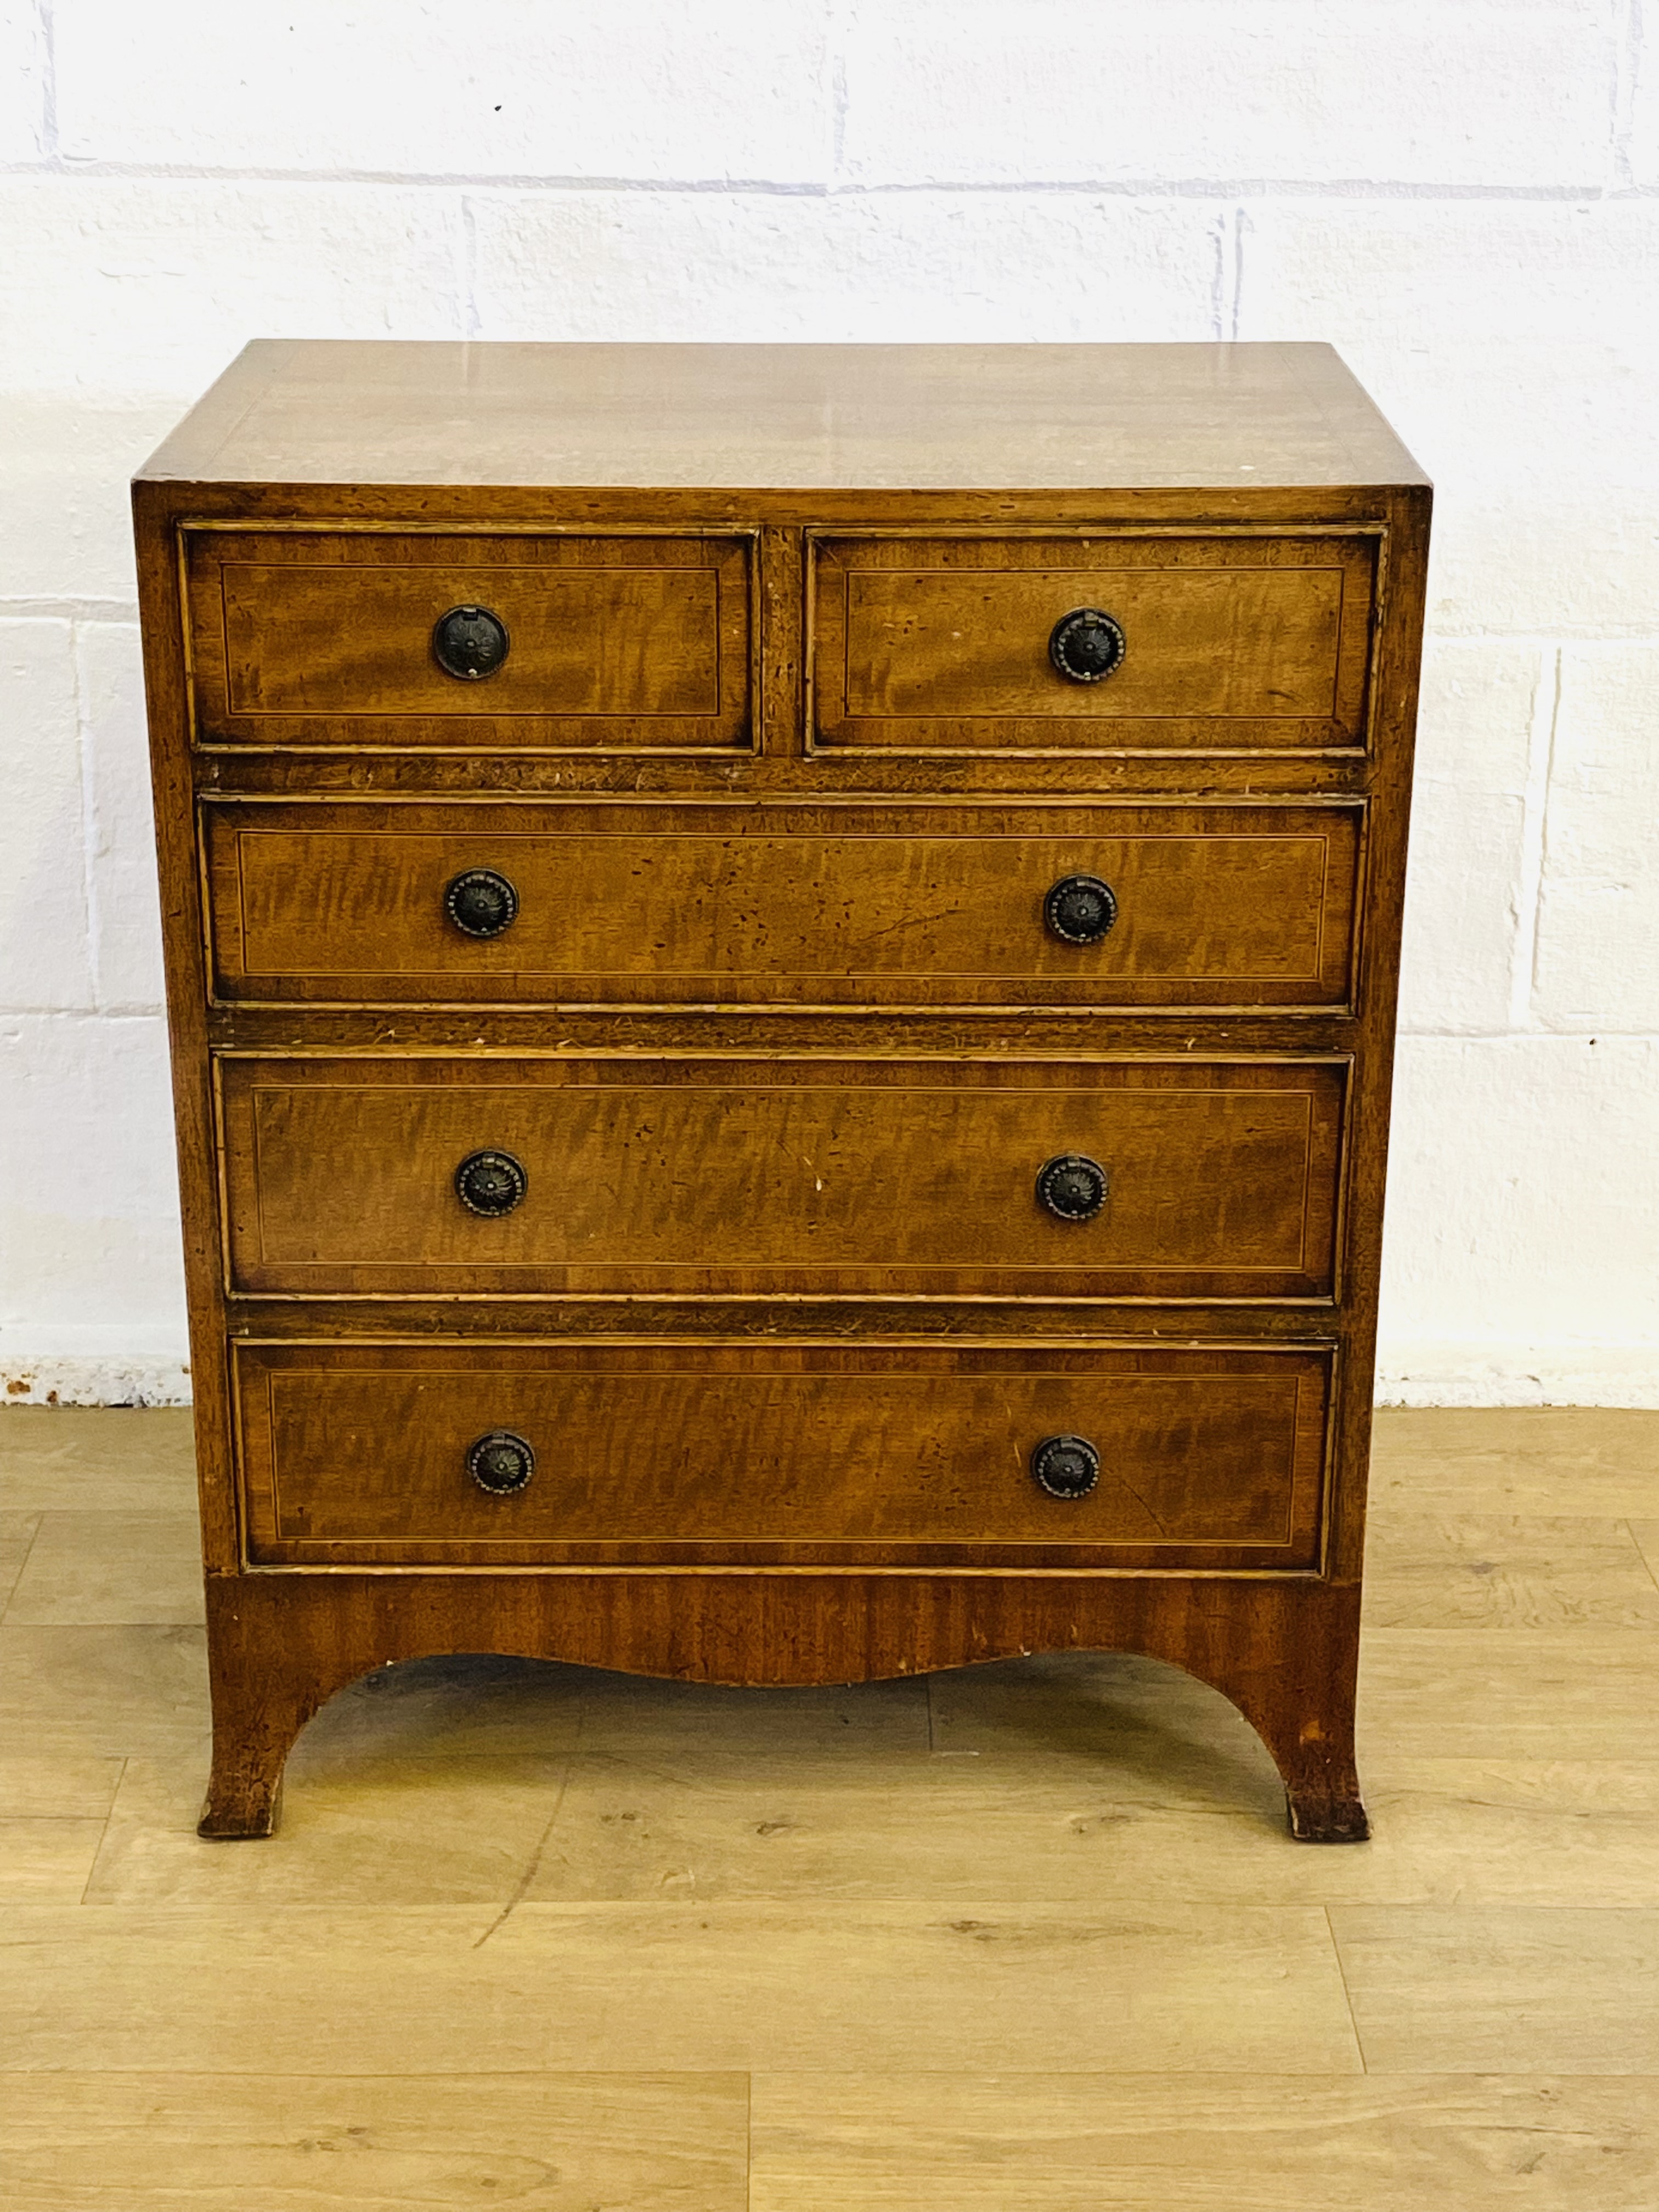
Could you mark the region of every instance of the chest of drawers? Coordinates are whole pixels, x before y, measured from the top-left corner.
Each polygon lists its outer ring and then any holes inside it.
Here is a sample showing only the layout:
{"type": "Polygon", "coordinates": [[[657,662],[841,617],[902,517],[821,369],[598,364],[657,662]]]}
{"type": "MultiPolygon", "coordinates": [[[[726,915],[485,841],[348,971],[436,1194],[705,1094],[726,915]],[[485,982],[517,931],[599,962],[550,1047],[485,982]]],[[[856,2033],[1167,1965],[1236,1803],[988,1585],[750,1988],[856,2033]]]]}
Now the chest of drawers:
{"type": "Polygon", "coordinates": [[[732,1684],[849,1681],[1064,1646],[1130,1649],[1182,1666],[1235,1700],[1278,1761],[1299,1837],[1363,1837],[1352,1722],[1397,949],[1429,506],[1427,483],[1334,356],[1323,347],[750,348],[270,343],[248,349],[134,484],[186,1247],[215,1726],[205,1835],[268,1833],[292,1738],[329,1694],[376,1666],[432,1652],[502,1651],[732,1684]]]}

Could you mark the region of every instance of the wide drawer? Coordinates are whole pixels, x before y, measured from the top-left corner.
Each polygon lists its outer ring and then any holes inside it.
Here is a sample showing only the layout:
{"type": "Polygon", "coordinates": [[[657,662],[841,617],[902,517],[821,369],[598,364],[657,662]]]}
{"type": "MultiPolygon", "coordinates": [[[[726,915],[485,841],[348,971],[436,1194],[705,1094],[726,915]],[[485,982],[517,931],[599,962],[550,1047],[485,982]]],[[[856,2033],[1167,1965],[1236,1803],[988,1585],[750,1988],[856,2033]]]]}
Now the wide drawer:
{"type": "Polygon", "coordinates": [[[218,1059],[231,1289],[259,1293],[501,1296],[633,1292],[1328,1298],[1333,1292],[1345,1062],[1327,1060],[713,1060],[692,1056],[234,1055],[218,1059]],[[1044,1167],[1069,1156],[1094,1164],[1104,1201],[1087,1218],[1059,1218],[1037,1194],[1044,1167]]]}
{"type": "Polygon", "coordinates": [[[858,745],[905,751],[1003,747],[1031,751],[1351,749],[1363,744],[1376,540],[1365,534],[1308,532],[1278,536],[1144,534],[981,538],[819,538],[810,542],[814,741],[826,746],[858,745]],[[1057,627],[1085,610],[1115,624],[1118,664],[1104,674],[1067,676],[1062,664],[1079,660],[1057,627]]]}
{"type": "Polygon", "coordinates": [[[216,997],[271,1003],[875,1004],[1341,1007],[1350,1000],[1362,817],[1355,806],[676,806],[610,803],[463,806],[212,802],[203,810],[216,997]],[[1052,902],[1079,876],[1105,884],[1104,933],[1082,939],[1052,902]]]}
{"type": "Polygon", "coordinates": [[[189,532],[185,564],[195,732],[198,743],[488,750],[527,747],[629,750],[746,745],[750,733],[750,540],[735,536],[453,535],[283,530],[189,532]],[[493,621],[457,635],[504,644],[504,655],[477,678],[441,664],[457,659],[439,626],[456,612],[493,621]]]}
{"type": "Polygon", "coordinates": [[[657,1341],[653,1343],[239,1344],[235,1362],[248,1553],[255,1563],[507,1565],[612,1562],[943,1563],[1304,1569],[1316,1565],[1330,1359],[1327,1349],[858,1346],[657,1341]],[[1080,1438],[1097,1462],[1093,1488],[1060,1498],[1038,1486],[1033,1457],[1049,1438],[1080,1438]],[[507,1439],[482,1467],[489,1480],[529,1478],[506,1495],[481,1487],[469,1456],[489,1437],[507,1439]]]}

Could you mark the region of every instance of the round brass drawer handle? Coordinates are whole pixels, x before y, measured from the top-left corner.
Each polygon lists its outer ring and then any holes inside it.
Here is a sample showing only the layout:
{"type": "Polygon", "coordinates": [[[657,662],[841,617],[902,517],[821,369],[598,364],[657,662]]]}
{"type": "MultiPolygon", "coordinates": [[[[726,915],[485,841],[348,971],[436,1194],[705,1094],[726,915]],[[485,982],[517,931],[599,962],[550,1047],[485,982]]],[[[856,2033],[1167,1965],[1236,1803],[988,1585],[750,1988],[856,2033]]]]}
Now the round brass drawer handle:
{"type": "Polygon", "coordinates": [[[446,915],[455,927],[470,937],[484,939],[498,937],[512,926],[519,912],[519,895],[509,878],[494,869],[478,868],[466,871],[453,878],[445,889],[443,901],[446,915]]]}
{"type": "Polygon", "coordinates": [[[1069,1434],[1045,1438],[1036,1446],[1030,1456],[1030,1472],[1038,1486],[1053,1498],[1066,1501],[1078,1500],[1095,1489],[1100,1475],[1100,1455],[1088,1440],[1069,1434]]]}
{"type": "Polygon", "coordinates": [[[1047,893],[1043,904],[1044,922],[1051,933],[1069,945],[1086,945],[1098,942],[1109,933],[1117,919],[1117,901],[1110,887],[1098,877],[1075,873],[1056,882],[1047,893]]]}
{"type": "Polygon", "coordinates": [[[501,1429],[488,1432],[472,1443],[466,1454],[466,1468],[476,1484],[491,1495],[509,1495],[525,1489],[534,1472],[535,1455],[530,1443],[517,1433],[501,1429]]]}
{"type": "Polygon", "coordinates": [[[1036,1193],[1042,1205],[1058,1219],[1076,1222],[1090,1220],[1102,1211],[1109,1194],[1109,1177],[1103,1167],[1085,1155],[1065,1154],[1050,1158],[1038,1173],[1036,1193]]]}
{"type": "Polygon", "coordinates": [[[1101,610],[1085,607],[1072,611],[1054,625],[1048,641],[1049,657],[1056,671],[1067,680],[1081,684],[1097,684],[1115,673],[1127,654],[1127,640],[1122,628],[1112,616],[1101,610]]]}
{"type": "Polygon", "coordinates": [[[504,1217],[521,1203],[527,1191],[527,1174],[521,1163],[508,1152],[489,1149],[475,1152],[461,1162],[454,1173],[454,1189],[463,1206],[474,1214],[490,1218],[504,1217]]]}
{"type": "Polygon", "coordinates": [[[450,677],[464,681],[480,681],[497,672],[507,656],[510,641],[506,626],[494,611],[477,605],[462,605],[450,609],[439,617],[432,635],[432,650],[440,667],[450,677]]]}

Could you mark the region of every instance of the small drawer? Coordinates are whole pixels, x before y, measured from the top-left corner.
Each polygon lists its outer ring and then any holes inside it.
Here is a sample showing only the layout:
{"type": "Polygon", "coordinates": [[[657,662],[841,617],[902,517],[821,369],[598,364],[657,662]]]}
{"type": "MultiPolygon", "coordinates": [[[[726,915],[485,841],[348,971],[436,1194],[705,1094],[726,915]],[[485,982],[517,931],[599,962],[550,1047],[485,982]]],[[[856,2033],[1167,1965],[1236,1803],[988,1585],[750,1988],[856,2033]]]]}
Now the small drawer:
{"type": "Polygon", "coordinates": [[[197,530],[185,536],[185,568],[194,727],[198,744],[424,750],[595,749],[602,751],[747,746],[750,726],[750,539],[742,536],[622,537],[197,530]]]}
{"type": "Polygon", "coordinates": [[[681,1343],[242,1343],[234,1351],[249,1558],[258,1565],[931,1564],[1310,1569],[1316,1566],[1329,1375],[1326,1348],[741,1344],[696,1339],[681,1343]]]}
{"type": "Polygon", "coordinates": [[[210,801],[203,808],[216,998],[224,1002],[361,1004],[752,1005],[1341,1008],[1350,1000],[1362,815],[1356,806],[771,806],[304,805],[210,801]]]}
{"type": "Polygon", "coordinates": [[[903,751],[1003,748],[1024,751],[1351,750],[1363,745],[1377,540],[1368,534],[1310,533],[1280,536],[1114,535],[960,539],[818,538],[809,543],[813,734],[816,744],[903,751]]]}
{"type": "Polygon", "coordinates": [[[495,1297],[632,1293],[1329,1299],[1334,1291],[1335,1226],[1346,1063],[1330,1060],[709,1060],[690,1055],[270,1057],[229,1053],[217,1060],[228,1201],[229,1286],[246,1293],[495,1297]]]}

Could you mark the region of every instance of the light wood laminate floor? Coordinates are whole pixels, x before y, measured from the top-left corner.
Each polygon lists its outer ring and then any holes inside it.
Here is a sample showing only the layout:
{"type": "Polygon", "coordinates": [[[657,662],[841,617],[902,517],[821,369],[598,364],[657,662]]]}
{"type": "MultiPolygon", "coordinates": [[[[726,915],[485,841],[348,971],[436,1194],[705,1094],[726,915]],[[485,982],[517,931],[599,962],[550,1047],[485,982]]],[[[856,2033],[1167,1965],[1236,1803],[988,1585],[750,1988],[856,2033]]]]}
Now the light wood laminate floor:
{"type": "Polygon", "coordinates": [[[1558,1411],[1390,1413],[1378,1422],[1360,1749],[1376,1839],[1349,1850],[1292,1844],[1267,1754],[1219,1696],[1147,1662],[1076,1655],[836,1692],[726,1692],[500,1660],[427,1662],[361,1682],[313,1722],[291,1759],[282,1832],[270,1843],[208,1845],[195,1838],[208,1741],[187,1416],[175,1412],[0,1412],[0,2197],[3,2212],[355,2212],[501,2204],[545,2212],[1656,2212],[1659,2166],[1659,1414],[1558,1411]]]}

